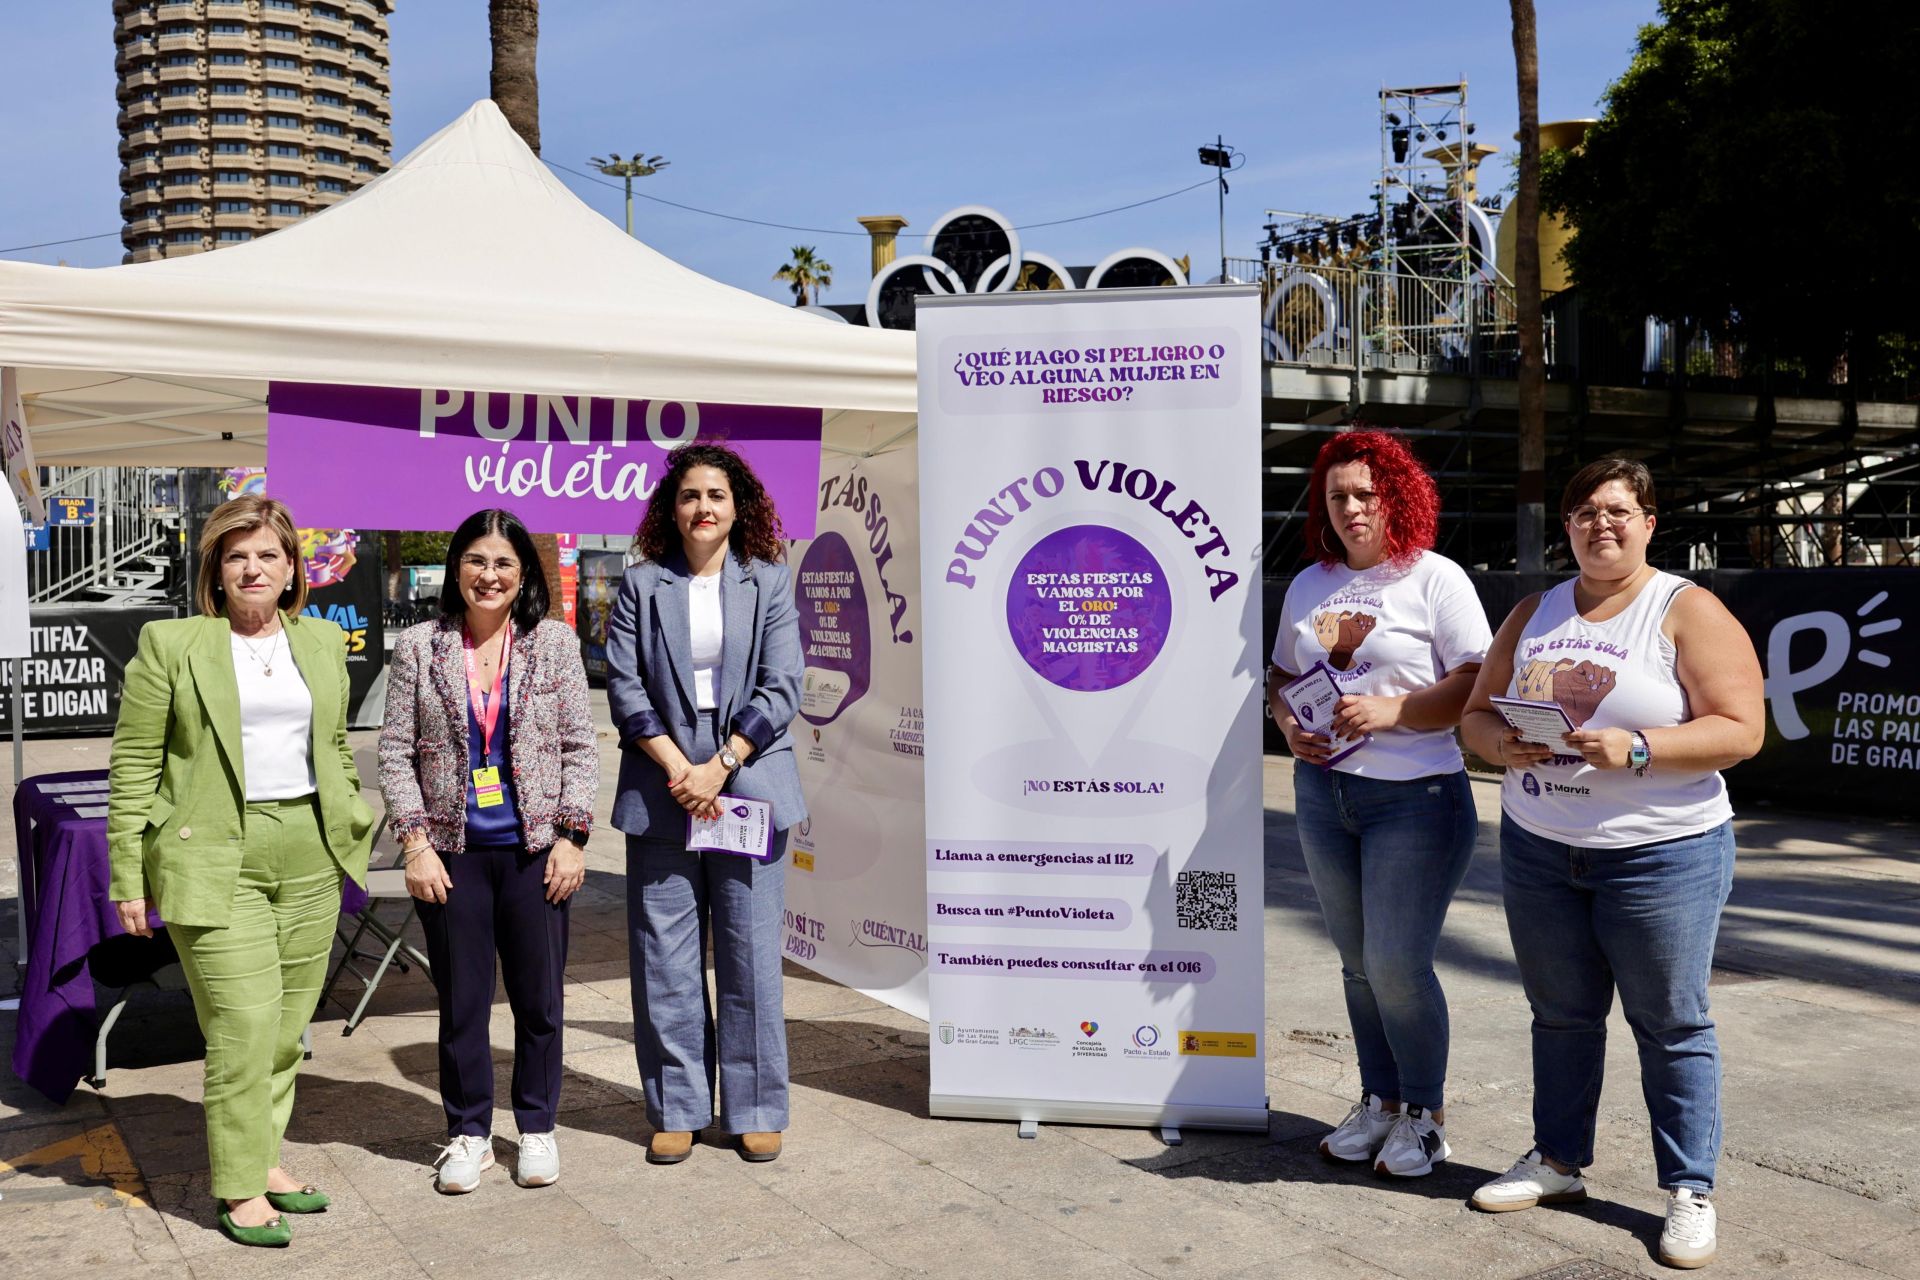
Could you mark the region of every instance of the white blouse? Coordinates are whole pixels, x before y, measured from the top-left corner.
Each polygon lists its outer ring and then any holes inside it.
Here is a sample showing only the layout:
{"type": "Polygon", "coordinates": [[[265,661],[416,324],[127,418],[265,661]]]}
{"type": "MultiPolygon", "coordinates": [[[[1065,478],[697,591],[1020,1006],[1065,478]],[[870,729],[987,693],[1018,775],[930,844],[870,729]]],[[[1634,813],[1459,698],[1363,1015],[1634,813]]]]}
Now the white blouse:
{"type": "Polygon", "coordinates": [[[691,654],[694,666],[695,698],[696,709],[704,711],[718,709],[717,693],[718,673],[721,662],[723,635],[723,619],[720,588],[722,574],[693,577],[690,581],[690,604],[691,654]]]}
{"type": "Polygon", "coordinates": [[[265,641],[244,639],[236,634],[231,637],[232,656],[239,693],[246,799],[248,803],[296,798],[312,794],[317,786],[312,754],[312,696],[291,655],[284,628],[265,641]]]}

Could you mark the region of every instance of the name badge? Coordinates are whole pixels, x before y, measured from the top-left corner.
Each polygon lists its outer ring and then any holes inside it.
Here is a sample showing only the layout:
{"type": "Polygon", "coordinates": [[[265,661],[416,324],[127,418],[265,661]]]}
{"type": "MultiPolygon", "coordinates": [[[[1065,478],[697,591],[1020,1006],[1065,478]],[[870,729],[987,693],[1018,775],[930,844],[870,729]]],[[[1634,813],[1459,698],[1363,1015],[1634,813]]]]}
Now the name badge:
{"type": "Polygon", "coordinates": [[[498,766],[490,765],[474,769],[471,775],[478,807],[485,808],[496,806],[504,803],[504,792],[500,777],[498,766]]]}

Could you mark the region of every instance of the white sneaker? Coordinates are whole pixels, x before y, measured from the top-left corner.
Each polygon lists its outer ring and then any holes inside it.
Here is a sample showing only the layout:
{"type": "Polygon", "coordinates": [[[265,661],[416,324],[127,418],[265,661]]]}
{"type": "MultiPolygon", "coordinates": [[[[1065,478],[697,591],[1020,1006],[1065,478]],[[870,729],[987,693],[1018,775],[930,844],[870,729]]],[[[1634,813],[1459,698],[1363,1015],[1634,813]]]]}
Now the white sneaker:
{"type": "Polygon", "coordinates": [[[1578,1173],[1563,1174],[1546,1162],[1538,1148],[1532,1150],[1505,1173],[1476,1189],[1470,1200],[1472,1207],[1487,1212],[1505,1212],[1527,1209],[1540,1204],[1578,1203],[1587,1200],[1587,1191],[1578,1173]]]}
{"type": "Polygon", "coordinates": [[[1375,1172],[1403,1177],[1423,1176],[1432,1172],[1435,1165],[1449,1158],[1451,1151],[1445,1140],[1445,1127],[1434,1121],[1428,1109],[1408,1104],[1396,1117],[1375,1161],[1375,1172]]]}
{"type": "Polygon", "coordinates": [[[479,1184],[481,1175],[495,1164],[491,1135],[457,1135],[442,1148],[442,1153],[436,1162],[439,1167],[435,1188],[443,1194],[463,1194],[473,1191],[479,1184]]]}
{"type": "Polygon", "coordinates": [[[522,1187],[528,1188],[548,1186],[557,1182],[559,1175],[559,1159],[554,1131],[541,1133],[522,1134],[513,1179],[522,1187]]]}
{"type": "Polygon", "coordinates": [[[1667,1266],[1684,1269],[1703,1267],[1714,1260],[1717,1252],[1717,1217],[1710,1198],[1685,1187],[1671,1191],[1664,1229],[1659,1241],[1659,1260],[1667,1266]]]}
{"type": "Polygon", "coordinates": [[[1362,1100],[1351,1108],[1344,1120],[1319,1143],[1320,1154],[1329,1159],[1346,1162],[1369,1162],[1376,1155],[1399,1114],[1383,1111],[1379,1097],[1363,1090],[1362,1100]]]}

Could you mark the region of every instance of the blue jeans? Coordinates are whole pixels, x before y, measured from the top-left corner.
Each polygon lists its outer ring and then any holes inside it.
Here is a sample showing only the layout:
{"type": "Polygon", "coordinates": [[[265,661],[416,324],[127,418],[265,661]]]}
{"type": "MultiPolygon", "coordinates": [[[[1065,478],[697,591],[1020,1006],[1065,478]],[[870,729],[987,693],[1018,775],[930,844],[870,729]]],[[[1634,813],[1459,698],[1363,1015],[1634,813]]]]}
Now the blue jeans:
{"type": "Polygon", "coordinates": [[[1719,1050],[1709,1010],[1708,981],[1720,916],[1731,888],[1735,849],[1730,822],[1699,836],[1625,849],[1594,849],[1544,839],[1503,817],[1501,839],[1505,905],[1512,944],[1532,1013],[1534,1142],[1543,1153],[1570,1167],[1590,1165],[1605,1058],[1606,1022],[1616,987],[1639,1050],[1643,1093],[1650,1117],[1660,1187],[1711,1192],[1721,1137],[1719,1050]]]}
{"type": "Polygon", "coordinates": [[[1399,781],[1366,778],[1295,762],[1296,827],[1308,872],[1319,899],[1325,924],[1341,959],[1345,995],[1365,1091],[1431,1109],[1443,1106],[1450,1037],[1447,1001],[1432,964],[1445,915],[1468,867],[1479,825],[1465,772],[1399,781]]]}

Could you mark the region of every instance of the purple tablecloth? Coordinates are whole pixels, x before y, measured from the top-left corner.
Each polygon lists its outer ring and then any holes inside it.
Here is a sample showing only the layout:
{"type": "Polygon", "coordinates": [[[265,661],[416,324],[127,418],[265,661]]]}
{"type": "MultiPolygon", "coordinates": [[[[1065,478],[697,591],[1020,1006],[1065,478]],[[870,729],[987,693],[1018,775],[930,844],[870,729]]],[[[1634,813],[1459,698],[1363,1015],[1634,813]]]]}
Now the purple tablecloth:
{"type": "MultiPolygon", "coordinates": [[[[29,931],[28,962],[20,1002],[12,1065],[14,1073],[57,1103],[64,1103],[80,1079],[89,1074],[98,1025],[93,978],[87,963],[95,945],[123,934],[109,895],[111,873],[107,846],[105,770],[43,775],[22,782],[13,800],[21,875],[21,906],[29,931]]],[[[348,879],[343,886],[342,914],[357,914],[367,903],[365,891],[348,879]]],[[[164,927],[157,914],[148,914],[154,928],[164,927]]]]}

